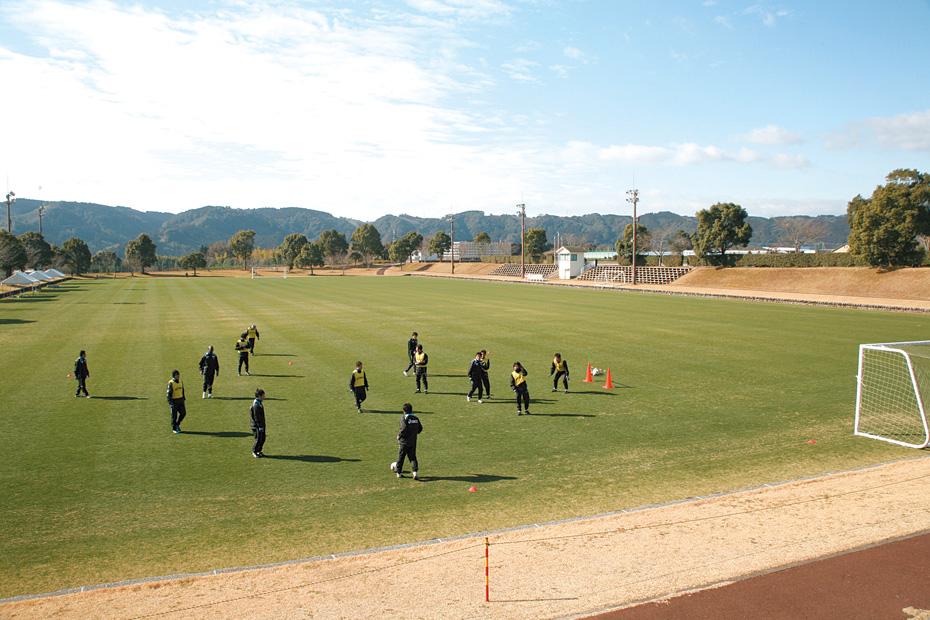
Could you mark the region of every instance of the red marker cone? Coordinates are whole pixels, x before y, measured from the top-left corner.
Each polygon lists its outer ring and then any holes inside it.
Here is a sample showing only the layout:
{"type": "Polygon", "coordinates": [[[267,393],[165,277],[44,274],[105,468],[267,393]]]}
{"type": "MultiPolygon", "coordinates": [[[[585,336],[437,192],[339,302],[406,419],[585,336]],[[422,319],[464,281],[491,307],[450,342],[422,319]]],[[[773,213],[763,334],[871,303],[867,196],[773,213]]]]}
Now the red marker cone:
{"type": "Polygon", "coordinates": [[[814,445],[818,442],[814,439],[810,439],[805,442],[810,445],[814,445]]]}
{"type": "Polygon", "coordinates": [[[583,380],[583,382],[589,383],[593,383],[592,367],[591,366],[590,361],[587,365],[586,376],[583,380]]]}
{"type": "Polygon", "coordinates": [[[614,385],[612,381],[611,371],[609,367],[607,370],[605,383],[603,386],[604,389],[610,389],[614,388],[614,385]]]}
{"type": "Polygon", "coordinates": [[[288,361],[288,365],[291,366],[292,366],[294,362],[292,361],[288,361]]]}
{"type": "Polygon", "coordinates": [[[472,485],[468,490],[468,492],[475,493],[473,492],[477,492],[477,487],[474,485],[472,485]]]}

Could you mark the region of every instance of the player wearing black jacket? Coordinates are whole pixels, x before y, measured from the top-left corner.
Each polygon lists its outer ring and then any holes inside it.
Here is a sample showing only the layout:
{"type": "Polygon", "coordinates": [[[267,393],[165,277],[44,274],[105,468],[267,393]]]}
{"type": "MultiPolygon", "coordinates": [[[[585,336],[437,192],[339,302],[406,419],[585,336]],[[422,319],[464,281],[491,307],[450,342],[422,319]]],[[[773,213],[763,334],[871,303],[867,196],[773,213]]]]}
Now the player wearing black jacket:
{"type": "Polygon", "coordinates": [[[265,392],[261,389],[257,389],[255,393],[255,399],[250,409],[250,421],[251,429],[255,438],[252,451],[253,458],[261,458],[265,456],[262,451],[266,436],[266,430],[265,413],[263,405],[263,400],[265,396],[265,392]]]}
{"type": "Polygon", "coordinates": [[[409,363],[408,367],[404,371],[404,375],[407,376],[410,370],[415,367],[415,355],[418,345],[418,336],[417,332],[413,332],[411,337],[408,341],[407,348],[409,363]]]}
{"type": "Polygon", "coordinates": [[[482,380],[486,398],[491,398],[491,393],[489,377],[490,362],[489,355],[486,350],[481,350],[482,358],[481,362],[482,372],[482,380]]]}
{"type": "Polygon", "coordinates": [[[517,415],[522,415],[523,409],[527,415],[530,415],[529,407],[530,399],[526,380],[527,372],[520,362],[514,362],[510,384],[512,389],[515,393],[517,405],[517,415]]]}
{"type": "Polygon", "coordinates": [[[478,403],[482,403],[483,389],[483,375],[484,371],[482,365],[482,355],[479,351],[472,361],[467,372],[468,375],[471,380],[471,388],[466,397],[466,401],[470,401],[473,394],[477,390],[478,403]]]}
{"type": "Polygon", "coordinates": [[[397,437],[399,448],[397,460],[391,464],[391,469],[399,479],[403,476],[404,458],[409,458],[411,465],[413,478],[418,479],[418,463],[416,451],[418,435],[422,432],[422,425],[419,419],[413,413],[411,404],[406,402],[403,406],[403,416],[400,423],[400,428],[397,437]]]}
{"type": "Polygon", "coordinates": [[[86,387],[86,379],[90,375],[86,359],[86,352],[82,349],[79,353],[79,357],[75,360],[74,367],[74,377],[77,381],[77,389],[75,393],[75,397],[79,397],[83,391],[84,397],[91,398],[86,387]]]}
{"type": "Polygon", "coordinates": [[[203,378],[203,391],[202,398],[212,398],[212,389],[215,376],[219,375],[220,368],[218,358],[214,352],[214,347],[210,345],[207,352],[203,355],[199,363],[199,368],[203,378]]]}
{"type": "Polygon", "coordinates": [[[247,375],[250,375],[249,368],[249,360],[250,346],[247,337],[247,332],[243,332],[235,345],[235,351],[239,354],[238,365],[238,373],[241,377],[243,365],[245,366],[245,371],[247,375]]]}
{"type": "Polygon", "coordinates": [[[361,403],[366,400],[369,387],[366,374],[362,367],[362,362],[357,360],[355,369],[350,377],[348,386],[350,391],[354,394],[356,406],[358,413],[362,413],[361,403]]]}
{"type": "Polygon", "coordinates": [[[563,382],[564,392],[568,393],[569,389],[568,388],[569,370],[567,361],[563,359],[560,353],[555,353],[551,366],[550,372],[550,376],[554,375],[552,392],[558,391],[558,384],[560,377],[563,382]]]}

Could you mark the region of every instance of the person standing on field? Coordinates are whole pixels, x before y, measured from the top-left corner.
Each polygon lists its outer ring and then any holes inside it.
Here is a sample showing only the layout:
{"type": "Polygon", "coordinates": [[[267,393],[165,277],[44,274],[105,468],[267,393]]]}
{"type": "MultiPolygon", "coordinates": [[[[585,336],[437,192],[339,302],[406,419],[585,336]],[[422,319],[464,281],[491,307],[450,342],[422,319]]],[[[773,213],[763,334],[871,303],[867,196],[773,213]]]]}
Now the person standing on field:
{"type": "Polygon", "coordinates": [[[482,356],[481,360],[482,374],[482,381],[486,397],[491,398],[491,392],[489,376],[490,363],[489,354],[485,349],[481,351],[482,356]]]}
{"type": "Polygon", "coordinates": [[[259,333],[255,324],[251,324],[246,333],[248,338],[248,347],[250,352],[254,357],[255,353],[255,343],[256,339],[260,339],[259,333]]]}
{"type": "Polygon", "coordinates": [[[404,375],[407,376],[410,370],[415,367],[415,355],[418,345],[418,336],[417,332],[413,332],[411,338],[408,340],[407,347],[409,363],[408,367],[404,371],[404,375]]]}
{"type": "Polygon", "coordinates": [[[265,396],[265,391],[258,388],[255,392],[255,398],[250,408],[250,419],[251,429],[255,438],[252,451],[253,458],[264,458],[263,450],[262,452],[266,437],[266,428],[265,413],[263,403],[265,396]]]}
{"type": "Polygon", "coordinates": [[[238,375],[241,377],[243,365],[245,366],[245,371],[247,375],[250,375],[249,368],[249,353],[250,351],[247,336],[247,332],[243,332],[240,338],[235,345],[235,349],[239,356],[238,365],[238,375]]]}
{"type": "Polygon", "coordinates": [[[477,399],[478,403],[482,403],[483,387],[483,378],[482,355],[480,350],[475,356],[470,365],[467,373],[471,381],[471,388],[466,397],[466,401],[470,401],[473,394],[477,389],[477,399]]]}
{"type": "Polygon", "coordinates": [[[404,403],[403,408],[403,416],[400,423],[400,429],[397,436],[399,447],[397,460],[391,464],[391,469],[399,479],[403,477],[403,467],[405,458],[409,458],[411,465],[413,478],[418,480],[418,463],[416,451],[418,435],[422,432],[422,425],[418,417],[413,414],[413,409],[411,403],[404,403]]]}
{"type": "Polygon", "coordinates": [[[181,431],[180,425],[186,416],[185,395],[184,387],[183,383],[180,379],[180,374],[178,370],[173,370],[172,376],[167,385],[167,399],[170,409],[172,431],[178,435],[181,431]]]}
{"type": "Polygon", "coordinates": [[[561,378],[563,382],[564,392],[568,393],[569,370],[567,361],[563,359],[560,353],[555,353],[551,366],[550,372],[550,376],[554,375],[552,392],[557,392],[559,380],[561,378]]]}
{"type": "Polygon", "coordinates": [[[414,357],[416,377],[416,393],[420,393],[421,389],[421,379],[423,386],[423,391],[428,394],[428,377],[427,368],[429,359],[428,355],[423,350],[423,346],[418,344],[414,357]]]}
{"type": "Polygon", "coordinates": [[[214,352],[214,347],[210,345],[207,352],[203,355],[199,363],[199,367],[203,378],[203,391],[202,398],[212,398],[212,389],[215,376],[218,376],[220,370],[218,358],[214,352]]]}
{"type": "Polygon", "coordinates": [[[369,387],[366,373],[363,369],[363,365],[361,361],[357,361],[355,369],[352,373],[349,380],[349,389],[353,394],[355,398],[355,402],[358,414],[363,412],[361,405],[366,400],[369,387]]]}
{"type": "Polygon", "coordinates": [[[85,350],[81,350],[79,353],[79,357],[75,360],[74,367],[74,377],[77,382],[77,389],[75,393],[75,397],[80,397],[82,393],[87,398],[91,398],[86,387],[86,380],[90,375],[87,363],[85,350]]]}
{"type": "Polygon", "coordinates": [[[529,404],[530,406],[530,398],[526,381],[527,372],[520,362],[518,361],[514,363],[510,384],[512,389],[515,393],[517,405],[517,415],[522,415],[524,409],[527,416],[530,415],[529,404]]]}

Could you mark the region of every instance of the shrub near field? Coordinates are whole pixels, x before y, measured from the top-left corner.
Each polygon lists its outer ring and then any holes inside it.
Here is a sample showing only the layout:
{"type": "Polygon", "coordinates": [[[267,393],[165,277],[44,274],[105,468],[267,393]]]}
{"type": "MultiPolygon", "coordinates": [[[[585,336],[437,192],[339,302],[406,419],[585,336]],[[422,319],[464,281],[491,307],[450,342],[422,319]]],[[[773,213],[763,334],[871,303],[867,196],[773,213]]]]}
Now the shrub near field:
{"type": "Polygon", "coordinates": [[[0,373],[4,378],[2,440],[8,455],[0,464],[0,523],[0,597],[147,576],[270,562],[613,510],[910,456],[911,450],[851,437],[856,345],[861,342],[911,339],[927,332],[927,316],[416,278],[151,278],[73,282],[25,299],[0,302],[0,373]],[[400,406],[409,399],[424,422],[420,451],[422,483],[390,475],[400,406]],[[465,403],[467,363],[481,347],[491,351],[493,401],[465,403]],[[404,377],[406,338],[416,329],[430,356],[430,395],[414,395],[413,379],[404,377]],[[256,386],[268,391],[266,460],[251,459],[247,409],[256,386]],[[180,369],[190,397],[183,435],[171,435],[164,389],[173,368],[180,369]],[[528,368],[534,416],[517,418],[507,385],[508,366],[516,359],[528,368]],[[236,377],[233,342],[250,322],[262,331],[251,377],[236,377]],[[208,344],[216,345],[222,365],[213,400],[200,400],[196,363],[208,344]],[[365,415],[356,414],[346,387],[354,360],[364,360],[372,387],[365,415]],[[551,394],[547,378],[551,354],[560,350],[571,365],[573,394],[551,394]],[[75,399],[67,374],[79,349],[87,349],[92,399],[75,399]],[[619,387],[611,391],[580,382],[585,362],[611,368],[619,387]]]}

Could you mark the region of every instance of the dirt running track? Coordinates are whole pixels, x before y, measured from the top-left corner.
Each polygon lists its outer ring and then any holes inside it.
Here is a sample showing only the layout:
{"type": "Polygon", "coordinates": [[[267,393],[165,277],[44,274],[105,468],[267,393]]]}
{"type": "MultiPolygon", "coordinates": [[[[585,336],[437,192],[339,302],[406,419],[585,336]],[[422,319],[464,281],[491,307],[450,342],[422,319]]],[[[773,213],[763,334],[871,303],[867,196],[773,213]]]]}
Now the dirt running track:
{"type": "MultiPolygon", "coordinates": [[[[136,584],[0,604],[0,618],[138,618],[360,618],[388,616],[410,618],[525,618],[586,616],[685,593],[926,531],[930,522],[930,458],[920,458],[812,479],[573,521],[521,528],[491,534],[491,603],[484,603],[484,562],[483,535],[402,548],[259,569],[136,584]]],[[[902,602],[902,607],[923,604],[916,599],[902,602]]]]}
{"type": "Polygon", "coordinates": [[[734,584],[595,616],[590,620],[664,620],[684,617],[690,620],[717,620],[723,618],[752,618],[756,620],[791,620],[840,618],[844,620],[910,618],[930,619],[930,533],[744,580],[734,584]]]}

